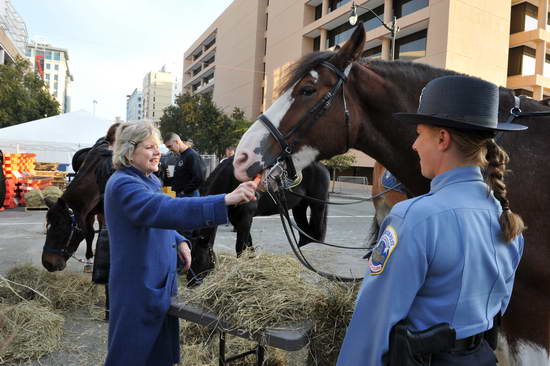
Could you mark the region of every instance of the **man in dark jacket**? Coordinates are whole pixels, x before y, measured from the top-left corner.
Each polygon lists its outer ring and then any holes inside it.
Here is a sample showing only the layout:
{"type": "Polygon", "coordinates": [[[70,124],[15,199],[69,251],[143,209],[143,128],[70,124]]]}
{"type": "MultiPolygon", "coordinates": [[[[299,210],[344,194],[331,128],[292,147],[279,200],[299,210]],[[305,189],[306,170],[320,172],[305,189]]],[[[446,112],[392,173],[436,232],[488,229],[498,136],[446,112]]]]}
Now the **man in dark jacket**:
{"type": "Polygon", "coordinates": [[[177,197],[195,197],[199,196],[199,188],[205,180],[205,165],[198,153],[181,140],[181,139],[176,133],[169,133],[164,139],[164,143],[167,148],[173,152],[179,154],[179,159],[176,165],[172,182],[172,189],[176,194],[177,197]]]}

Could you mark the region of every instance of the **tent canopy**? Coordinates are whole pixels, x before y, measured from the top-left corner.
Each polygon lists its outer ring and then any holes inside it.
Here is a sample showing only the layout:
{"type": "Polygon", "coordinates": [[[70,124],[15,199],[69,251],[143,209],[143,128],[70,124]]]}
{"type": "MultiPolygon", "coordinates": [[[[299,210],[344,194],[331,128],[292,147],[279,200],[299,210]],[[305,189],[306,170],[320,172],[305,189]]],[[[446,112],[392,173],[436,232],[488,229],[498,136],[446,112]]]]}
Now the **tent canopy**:
{"type": "Polygon", "coordinates": [[[37,154],[36,160],[42,162],[55,162],[63,164],[70,164],[73,154],[80,149],[92,146],[96,140],[105,135],[113,122],[95,117],[91,113],[81,110],[16,125],[0,129],[0,148],[5,153],[27,152],[37,154]]]}

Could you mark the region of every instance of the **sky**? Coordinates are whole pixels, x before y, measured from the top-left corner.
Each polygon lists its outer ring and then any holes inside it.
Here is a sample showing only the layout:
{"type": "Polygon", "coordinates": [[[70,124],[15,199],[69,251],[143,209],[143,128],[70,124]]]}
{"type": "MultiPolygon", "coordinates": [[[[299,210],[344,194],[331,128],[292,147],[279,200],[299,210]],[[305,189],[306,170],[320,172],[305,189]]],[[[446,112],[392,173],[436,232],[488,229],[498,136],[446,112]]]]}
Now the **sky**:
{"type": "Polygon", "coordinates": [[[192,44],[230,4],[231,0],[40,0],[11,0],[13,6],[26,23],[29,39],[67,49],[69,54],[69,68],[74,80],[71,85],[71,111],[83,109],[93,113],[96,99],[95,115],[112,121],[117,116],[124,120],[126,116],[126,96],[136,88],[142,89],[143,78],[147,72],[160,70],[163,65],[181,80],[184,53],[192,44]]]}

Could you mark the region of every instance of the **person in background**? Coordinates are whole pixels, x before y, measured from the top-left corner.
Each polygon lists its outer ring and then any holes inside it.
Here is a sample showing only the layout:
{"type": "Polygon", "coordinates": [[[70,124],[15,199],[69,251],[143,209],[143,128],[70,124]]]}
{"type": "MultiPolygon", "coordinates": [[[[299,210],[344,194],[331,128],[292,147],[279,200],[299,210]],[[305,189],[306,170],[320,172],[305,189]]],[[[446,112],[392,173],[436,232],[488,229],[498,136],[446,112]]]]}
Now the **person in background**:
{"type": "Polygon", "coordinates": [[[225,150],[225,156],[220,161],[220,163],[229,158],[235,154],[235,147],[227,147],[225,150]]]}
{"type": "Polygon", "coordinates": [[[337,366],[368,365],[495,366],[496,360],[492,348],[496,347],[496,327],[510,300],[516,270],[523,252],[524,243],[522,232],[525,228],[520,216],[512,212],[504,181],[508,156],[494,139],[496,131],[519,131],[528,127],[511,123],[498,123],[499,88],[494,84],[472,77],[454,75],[437,78],[429,82],[422,92],[418,113],[395,113],[396,120],[416,125],[417,138],[411,148],[419,154],[421,174],[432,181],[430,193],[396,204],[382,224],[377,245],[369,259],[369,266],[357,299],[355,310],[339,355],[337,366]]]}
{"type": "Polygon", "coordinates": [[[204,163],[198,153],[181,140],[180,136],[174,133],[170,133],[165,136],[164,141],[165,146],[170,150],[179,154],[179,160],[175,167],[174,175],[172,179],[172,189],[176,194],[177,197],[199,197],[199,188],[203,183],[205,179],[205,172],[204,163]]]}
{"type": "Polygon", "coordinates": [[[179,335],[179,323],[177,318],[168,314],[172,296],[177,293],[176,257],[180,256],[187,270],[191,265],[190,244],[176,230],[187,231],[227,223],[227,206],[255,200],[256,182],[241,183],[232,193],[201,197],[172,198],[162,193],[159,180],[153,173],[157,171],[160,158],[160,132],[152,124],[144,122],[121,123],[118,129],[113,152],[113,165],[116,171],[108,180],[105,192],[105,211],[110,241],[111,266],[109,279],[111,307],[109,326],[108,350],[105,366],[171,366],[180,362],[179,335]]]}

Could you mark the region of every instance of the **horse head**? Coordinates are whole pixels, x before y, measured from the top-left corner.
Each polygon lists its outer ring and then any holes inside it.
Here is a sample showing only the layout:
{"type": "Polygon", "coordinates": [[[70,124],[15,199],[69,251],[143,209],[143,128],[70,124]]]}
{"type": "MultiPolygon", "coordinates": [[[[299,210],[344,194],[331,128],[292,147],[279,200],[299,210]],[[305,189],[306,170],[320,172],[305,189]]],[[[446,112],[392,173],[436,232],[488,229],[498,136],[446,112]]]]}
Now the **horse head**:
{"type": "Polygon", "coordinates": [[[187,274],[188,286],[193,287],[200,284],[205,277],[215,268],[215,263],[216,261],[213,249],[214,241],[216,233],[216,228],[202,228],[204,229],[195,230],[190,238],[192,245],[191,255],[192,255],[191,267],[187,274]]]}
{"type": "Polygon", "coordinates": [[[355,144],[360,127],[360,120],[352,117],[357,115],[355,106],[346,104],[346,100],[353,91],[344,84],[350,73],[354,61],[360,57],[365,41],[365,32],[361,23],[351,37],[338,52],[317,52],[305,56],[296,66],[281,89],[283,93],[264,114],[260,116],[243,136],[236,150],[233,164],[235,177],[241,181],[249,180],[279,162],[284,161],[285,168],[299,172],[315,160],[330,158],[335,155],[344,153],[355,144]]]}
{"type": "MultiPolygon", "coordinates": [[[[42,259],[43,266],[51,272],[64,270],[67,261],[77,248],[74,246],[75,238],[78,234],[78,230],[75,217],[71,210],[63,199],[59,198],[55,203],[46,199],[46,204],[49,208],[46,216],[47,222],[47,226],[46,241],[43,248],[42,259]]],[[[80,241],[75,245],[77,246],[80,241]]]]}

